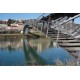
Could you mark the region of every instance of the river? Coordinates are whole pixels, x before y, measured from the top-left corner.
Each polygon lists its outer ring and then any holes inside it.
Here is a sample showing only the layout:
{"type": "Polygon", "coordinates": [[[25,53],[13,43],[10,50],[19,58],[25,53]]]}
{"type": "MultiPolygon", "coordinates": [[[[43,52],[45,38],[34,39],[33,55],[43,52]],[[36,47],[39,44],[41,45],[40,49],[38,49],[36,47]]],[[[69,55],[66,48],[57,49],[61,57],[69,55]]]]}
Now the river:
{"type": "Polygon", "coordinates": [[[66,59],[67,61],[70,60],[75,60],[75,59],[72,55],[62,48],[61,47],[57,48],[54,48],[53,46],[53,42],[49,39],[43,38],[31,39],[33,38],[28,39],[18,38],[20,39],[9,38],[7,39],[0,39],[0,66],[24,66],[37,65],[41,66],[45,65],[43,66],[48,65],[54,65],[55,67],[56,63],[56,60],[59,60],[65,64],[66,64],[66,59]]]}

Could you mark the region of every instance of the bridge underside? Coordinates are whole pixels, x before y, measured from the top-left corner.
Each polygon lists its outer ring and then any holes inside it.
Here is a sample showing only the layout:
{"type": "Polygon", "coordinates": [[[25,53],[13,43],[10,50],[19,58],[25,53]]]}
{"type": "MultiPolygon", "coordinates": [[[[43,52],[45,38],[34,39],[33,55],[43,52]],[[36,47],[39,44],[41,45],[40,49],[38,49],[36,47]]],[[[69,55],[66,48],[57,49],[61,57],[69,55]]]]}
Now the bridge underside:
{"type": "Polygon", "coordinates": [[[52,20],[58,19],[58,18],[67,16],[68,17],[72,17],[79,14],[80,13],[52,13],[47,16],[40,19],[43,20],[47,21],[49,17],[50,16],[52,20]]]}

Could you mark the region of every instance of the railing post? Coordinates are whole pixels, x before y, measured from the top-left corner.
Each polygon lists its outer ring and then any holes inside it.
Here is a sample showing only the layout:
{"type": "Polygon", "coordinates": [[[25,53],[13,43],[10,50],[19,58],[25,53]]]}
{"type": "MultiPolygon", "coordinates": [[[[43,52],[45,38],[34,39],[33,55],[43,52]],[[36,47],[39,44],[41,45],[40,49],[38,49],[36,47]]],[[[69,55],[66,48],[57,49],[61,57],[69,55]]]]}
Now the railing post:
{"type": "Polygon", "coordinates": [[[74,18],[72,21],[72,28],[74,28],[74,18]]]}
{"type": "Polygon", "coordinates": [[[36,22],[36,27],[38,32],[38,19],[36,22]]]}
{"type": "Polygon", "coordinates": [[[46,33],[46,39],[48,37],[49,25],[49,24],[48,22],[46,33]]]}
{"type": "Polygon", "coordinates": [[[42,25],[41,27],[41,32],[42,30],[42,25]]]}
{"type": "Polygon", "coordinates": [[[58,44],[59,39],[59,35],[60,31],[58,27],[57,39],[56,41],[58,44]]]}

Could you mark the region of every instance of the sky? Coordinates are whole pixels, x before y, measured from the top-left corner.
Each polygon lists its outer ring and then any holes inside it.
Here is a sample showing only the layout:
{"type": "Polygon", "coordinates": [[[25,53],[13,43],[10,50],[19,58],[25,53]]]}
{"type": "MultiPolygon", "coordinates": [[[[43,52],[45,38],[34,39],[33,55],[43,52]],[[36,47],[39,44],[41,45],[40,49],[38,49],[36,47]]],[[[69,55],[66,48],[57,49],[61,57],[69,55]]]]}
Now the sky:
{"type": "MultiPolygon", "coordinates": [[[[43,14],[44,13],[0,13],[0,20],[11,19],[35,19],[39,17],[39,16],[43,14]]],[[[45,16],[49,14],[48,13],[46,14],[45,15],[45,16]]]]}
{"type": "Polygon", "coordinates": [[[80,24],[80,17],[79,17],[75,19],[74,22],[78,24],[80,24]]]}
{"type": "MultiPolygon", "coordinates": [[[[0,13],[0,20],[13,19],[37,19],[39,16],[43,14],[44,13],[0,13]]],[[[74,22],[78,24],[80,24],[80,17],[79,17],[75,19],[74,22]]],[[[48,15],[50,13],[46,13],[44,16],[48,15]]]]}

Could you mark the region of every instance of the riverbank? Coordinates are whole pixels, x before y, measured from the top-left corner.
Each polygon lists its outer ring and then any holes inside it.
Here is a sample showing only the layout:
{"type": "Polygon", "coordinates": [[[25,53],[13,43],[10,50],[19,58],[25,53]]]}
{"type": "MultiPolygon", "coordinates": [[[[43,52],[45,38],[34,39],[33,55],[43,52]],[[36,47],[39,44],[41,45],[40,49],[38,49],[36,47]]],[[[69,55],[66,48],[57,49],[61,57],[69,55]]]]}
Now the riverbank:
{"type": "Polygon", "coordinates": [[[23,34],[18,33],[16,34],[0,34],[0,38],[11,38],[9,37],[14,38],[19,38],[24,37],[23,34]]]}
{"type": "Polygon", "coordinates": [[[44,38],[45,36],[46,35],[39,31],[35,32],[30,32],[26,35],[24,35],[20,33],[8,34],[0,34],[0,38],[7,38],[12,37],[17,38],[21,37],[24,38],[28,37],[29,38],[37,38],[35,37],[40,38],[44,38]]]}

